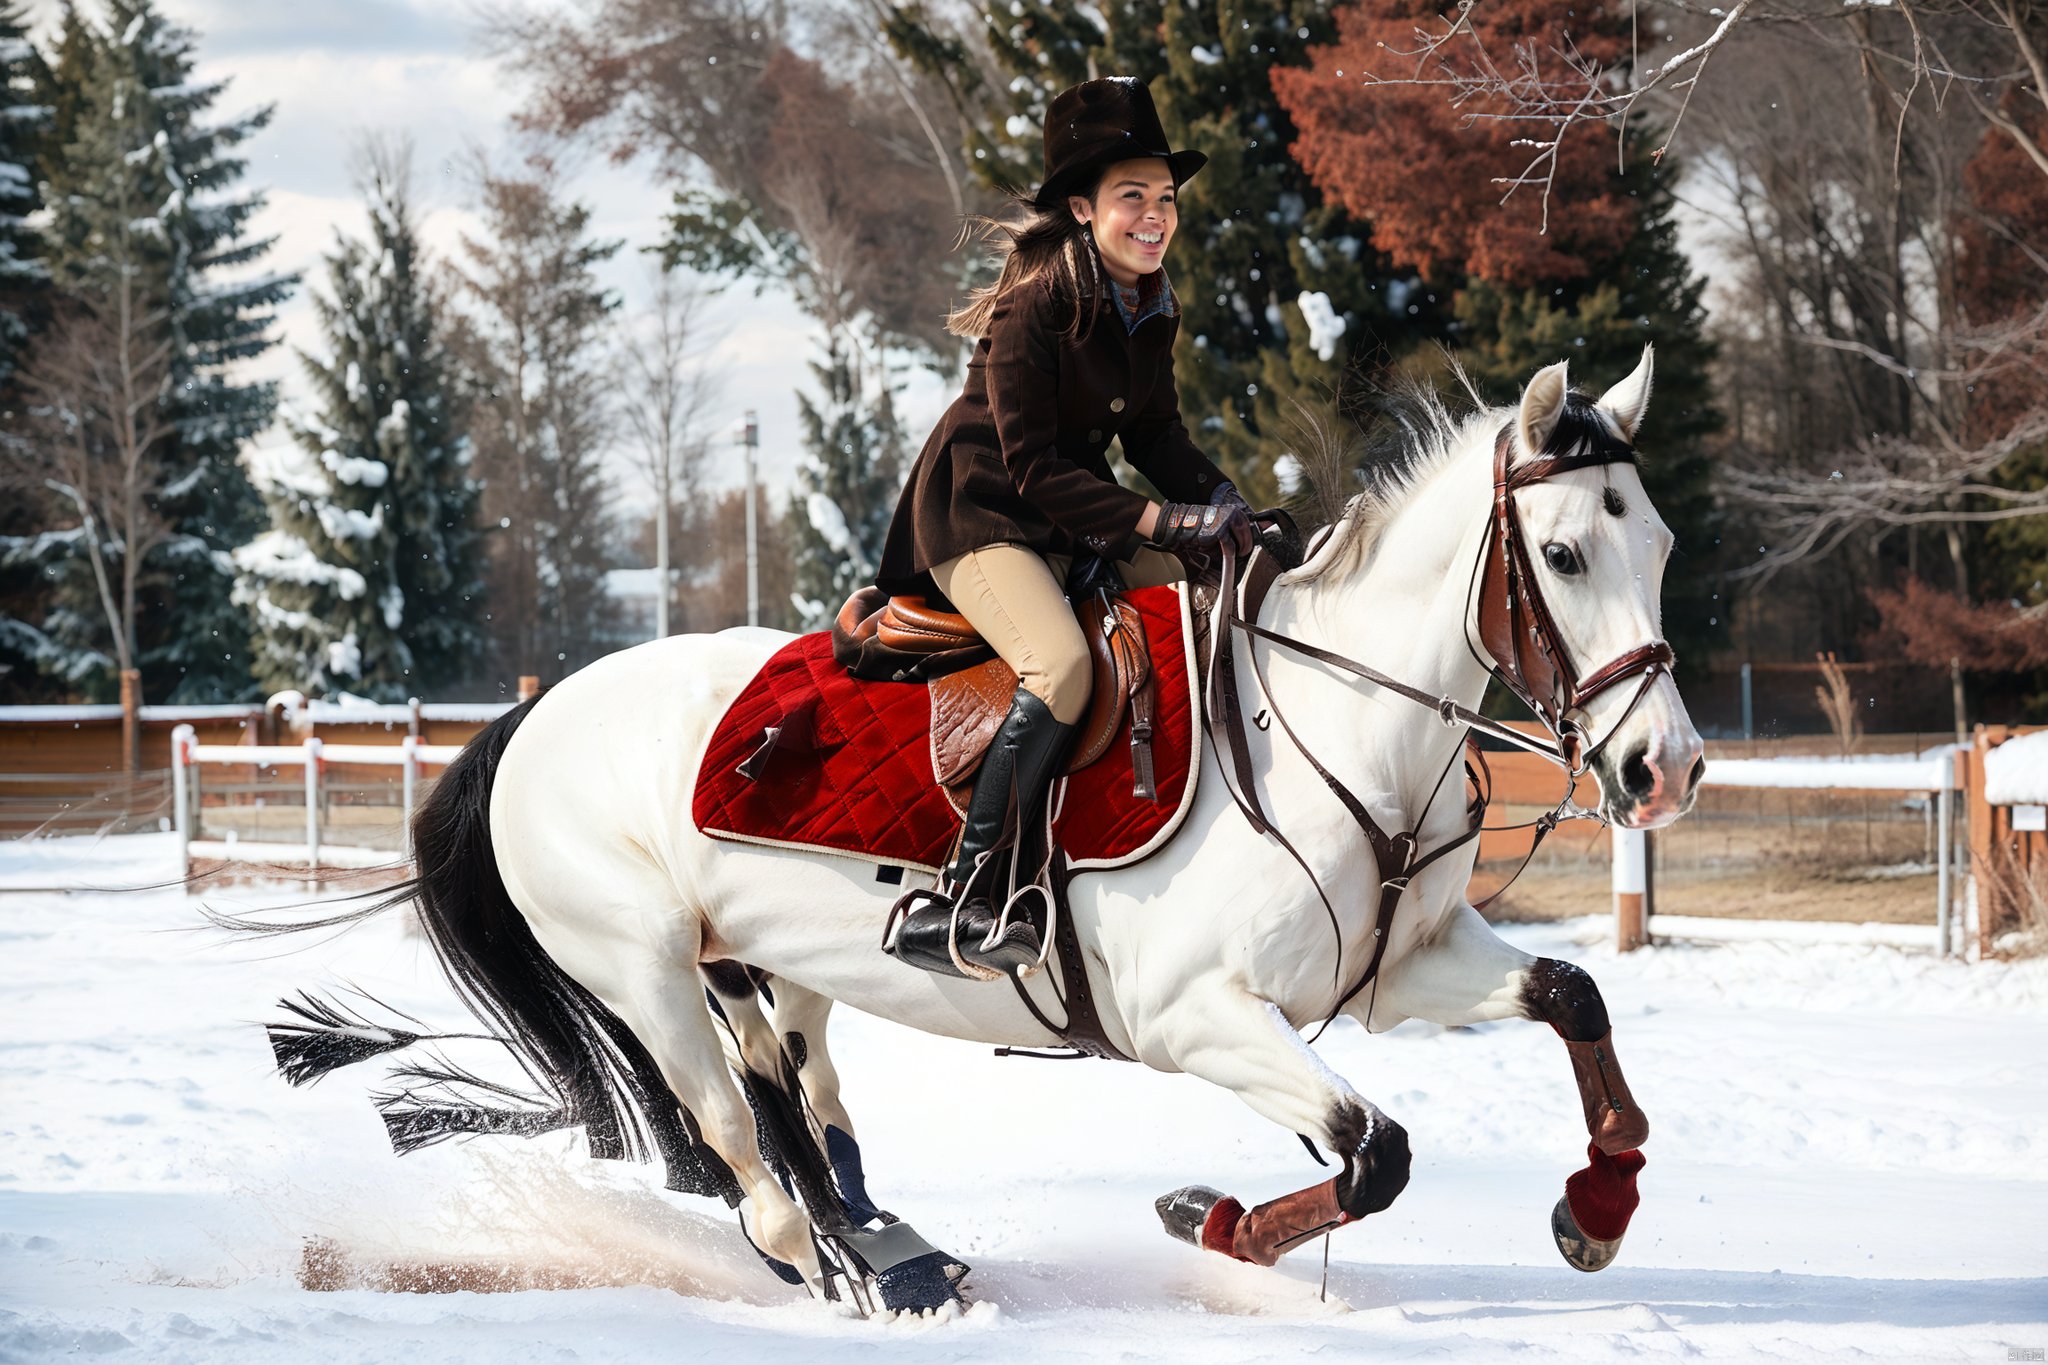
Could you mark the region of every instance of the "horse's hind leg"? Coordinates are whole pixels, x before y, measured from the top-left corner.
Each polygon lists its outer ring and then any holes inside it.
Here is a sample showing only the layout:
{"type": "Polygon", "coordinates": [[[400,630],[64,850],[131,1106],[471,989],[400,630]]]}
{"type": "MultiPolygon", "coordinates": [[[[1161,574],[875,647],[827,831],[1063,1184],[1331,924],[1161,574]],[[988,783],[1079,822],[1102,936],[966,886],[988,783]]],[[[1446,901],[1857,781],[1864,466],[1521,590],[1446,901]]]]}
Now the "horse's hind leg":
{"type": "Polygon", "coordinates": [[[924,1242],[908,1225],[878,1209],[867,1195],[860,1154],[826,1045],[826,1024],[833,1001],[783,979],[760,976],[734,962],[709,963],[703,974],[729,1034],[732,1052],[769,1139],[827,1243],[860,1259],[847,1269],[866,1272],[886,1309],[934,1310],[958,1301],[954,1286],[968,1271],[964,1264],[924,1242]]]}
{"type": "Polygon", "coordinates": [[[1600,992],[1588,974],[1573,963],[1528,955],[1501,940],[1470,905],[1458,907],[1437,939],[1407,956],[1384,985],[1379,999],[1394,1013],[1449,1026],[1520,1016],[1549,1024],[1567,1045],[1589,1132],[1588,1166],[1568,1179],[1566,1193],[1553,1210],[1552,1229],[1562,1254],[1574,1267],[1591,1272],[1612,1263],[1637,1203],[1636,1175],[1645,1162],[1639,1149],[1649,1133],[1647,1120],[1629,1092],[1614,1052],[1609,1018],[1600,992]]]}
{"type": "Polygon", "coordinates": [[[748,1237],[765,1255],[794,1268],[821,1296],[827,1291],[807,1215],[777,1181],[762,1159],[756,1122],[745,1095],[734,1082],[694,961],[670,944],[671,955],[657,956],[625,983],[619,997],[606,1000],[650,1052],[677,1098],[697,1118],[704,1139],[731,1169],[744,1194],[740,1212],[748,1237]]]}

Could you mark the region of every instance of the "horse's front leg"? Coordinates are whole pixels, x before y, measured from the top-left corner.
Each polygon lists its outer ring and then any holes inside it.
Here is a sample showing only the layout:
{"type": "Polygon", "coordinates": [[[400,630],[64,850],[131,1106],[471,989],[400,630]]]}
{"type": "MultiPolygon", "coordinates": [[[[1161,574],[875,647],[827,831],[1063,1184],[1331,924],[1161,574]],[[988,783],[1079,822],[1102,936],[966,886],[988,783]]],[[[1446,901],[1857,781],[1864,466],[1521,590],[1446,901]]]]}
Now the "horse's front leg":
{"type": "Polygon", "coordinates": [[[1568,1178],[1566,1192],[1553,1211],[1553,1233],[1565,1258],[1579,1270],[1600,1270],[1612,1261],[1638,1201],[1635,1176],[1645,1163],[1639,1149],[1649,1133],[1647,1119],[1631,1095],[1616,1058],[1607,1010],[1592,977],[1573,963],[1529,955],[1504,942],[1469,904],[1459,905],[1434,940],[1406,955],[1382,983],[1378,1002],[1396,1014],[1450,1026],[1521,1016],[1549,1024],[1566,1044],[1589,1132],[1588,1167],[1568,1178]]]}
{"type": "Polygon", "coordinates": [[[1185,993],[1161,1031],[1179,1069],[1233,1091],[1259,1114],[1324,1146],[1342,1158],[1342,1171],[1329,1180],[1246,1210],[1238,1200],[1206,1187],[1191,1186],[1162,1197],[1156,1205],[1168,1231],[1193,1244],[1260,1265],[1272,1265],[1288,1251],[1322,1233],[1387,1208],[1409,1181],[1410,1157],[1407,1131],[1354,1091],[1322,1062],[1277,1006],[1234,987],[1223,986],[1185,993]]]}

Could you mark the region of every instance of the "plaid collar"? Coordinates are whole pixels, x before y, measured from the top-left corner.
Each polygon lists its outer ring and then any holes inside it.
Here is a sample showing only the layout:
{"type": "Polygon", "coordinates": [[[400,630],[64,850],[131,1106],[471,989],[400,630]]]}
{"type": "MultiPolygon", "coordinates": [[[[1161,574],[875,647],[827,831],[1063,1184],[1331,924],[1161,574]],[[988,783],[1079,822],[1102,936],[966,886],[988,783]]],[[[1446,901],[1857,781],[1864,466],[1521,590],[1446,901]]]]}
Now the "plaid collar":
{"type": "Polygon", "coordinates": [[[1111,296],[1129,335],[1140,325],[1154,315],[1176,316],[1178,311],[1166,272],[1162,267],[1151,275],[1141,277],[1136,288],[1127,289],[1111,279],[1111,296]]]}

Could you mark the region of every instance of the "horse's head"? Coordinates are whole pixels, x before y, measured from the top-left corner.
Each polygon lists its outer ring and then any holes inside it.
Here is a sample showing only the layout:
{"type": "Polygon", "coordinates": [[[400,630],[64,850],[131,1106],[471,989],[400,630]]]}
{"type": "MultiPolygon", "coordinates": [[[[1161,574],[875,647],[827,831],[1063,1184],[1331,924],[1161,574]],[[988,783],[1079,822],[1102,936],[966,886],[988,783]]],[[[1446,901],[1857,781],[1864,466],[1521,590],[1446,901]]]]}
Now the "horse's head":
{"type": "Polygon", "coordinates": [[[1546,457],[1556,470],[1519,486],[1513,497],[1527,568],[1562,650],[1564,718],[1591,746],[1605,814],[1623,828],[1652,828],[1669,823],[1690,808],[1703,767],[1703,747],[1668,669],[1658,667],[1646,647],[1661,643],[1660,583],[1674,538],[1644,491],[1632,445],[1648,404],[1652,378],[1652,351],[1647,346],[1636,371],[1596,400],[1570,391],[1564,362],[1539,371],[1524,391],[1514,424],[1512,458],[1515,469],[1533,474],[1546,457]]]}

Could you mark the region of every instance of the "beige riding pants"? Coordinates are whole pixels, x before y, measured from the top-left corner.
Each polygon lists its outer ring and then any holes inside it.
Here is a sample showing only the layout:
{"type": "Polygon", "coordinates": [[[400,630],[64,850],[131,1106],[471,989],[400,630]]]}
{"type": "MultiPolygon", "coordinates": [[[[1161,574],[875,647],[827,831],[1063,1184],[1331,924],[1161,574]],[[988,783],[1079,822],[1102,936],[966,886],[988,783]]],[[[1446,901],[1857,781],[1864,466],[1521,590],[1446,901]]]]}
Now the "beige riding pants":
{"type": "MultiPolygon", "coordinates": [[[[978,549],[933,567],[931,572],[941,591],[1018,675],[1020,685],[1045,703],[1057,722],[1075,724],[1086,715],[1092,684],[1092,662],[1073,607],[1062,593],[1071,558],[1064,555],[1043,556],[1023,545],[1002,543],[978,549]]],[[[1130,588],[1157,586],[1183,581],[1186,575],[1178,558],[1148,547],[1116,566],[1130,588]]]]}

